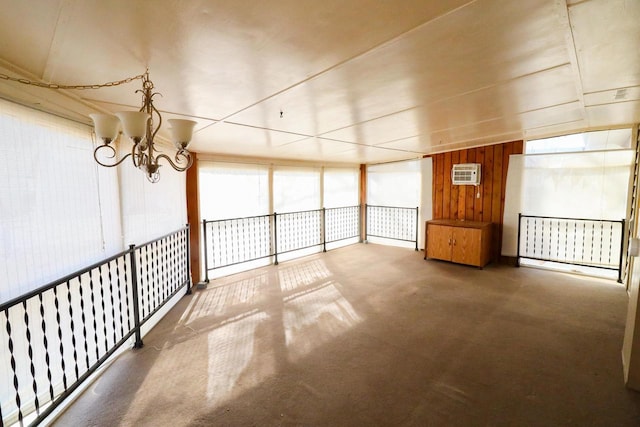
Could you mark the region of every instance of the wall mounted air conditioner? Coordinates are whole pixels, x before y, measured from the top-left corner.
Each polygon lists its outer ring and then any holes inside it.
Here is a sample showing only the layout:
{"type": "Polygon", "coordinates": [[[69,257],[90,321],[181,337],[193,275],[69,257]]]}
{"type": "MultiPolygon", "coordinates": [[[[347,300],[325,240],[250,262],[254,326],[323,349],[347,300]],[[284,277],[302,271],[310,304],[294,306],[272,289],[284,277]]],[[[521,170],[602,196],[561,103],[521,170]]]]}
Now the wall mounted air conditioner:
{"type": "Polygon", "coordinates": [[[454,185],[479,185],[481,180],[481,164],[477,163],[468,163],[464,164],[457,164],[453,165],[451,173],[452,183],[454,185]]]}

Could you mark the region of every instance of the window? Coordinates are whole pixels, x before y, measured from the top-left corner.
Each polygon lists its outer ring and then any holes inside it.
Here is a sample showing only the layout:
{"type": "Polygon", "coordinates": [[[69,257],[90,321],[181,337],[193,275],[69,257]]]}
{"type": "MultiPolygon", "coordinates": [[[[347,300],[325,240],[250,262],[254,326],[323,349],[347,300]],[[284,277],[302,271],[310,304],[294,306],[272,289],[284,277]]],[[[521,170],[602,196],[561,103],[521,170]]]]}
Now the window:
{"type": "MultiPolygon", "coordinates": [[[[153,185],[147,182],[144,174],[126,161],[117,168],[102,168],[93,159],[94,144],[89,126],[0,100],[0,161],[4,165],[0,170],[0,284],[0,303],[9,300],[125,249],[125,244],[141,244],[182,227],[186,222],[185,174],[175,172],[169,167],[163,168],[160,182],[153,185]]],[[[127,141],[120,141],[121,149],[128,153],[127,141]]]]}
{"type": "Polygon", "coordinates": [[[269,213],[269,197],[268,166],[259,165],[224,163],[199,162],[199,194],[201,218],[208,220],[235,218],[264,215],[269,213]]]}
{"type": "Polygon", "coordinates": [[[323,178],[324,195],[323,200],[323,204],[325,208],[332,208],[339,207],[354,206],[359,204],[359,169],[325,168],[323,178]]]}
{"type": "Polygon", "coordinates": [[[416,207],[420,205],[421,178],[421,166],[418,160],[398,162],[369,166],[367,167],[367,200],[369,205],[381,205],[403,207],[416,207]]]}
{"type": "Polygon", "coordinates": [[[614,129],[616,130],[597,131],[567,135],[555,137],[526,141],[525,154],[555,153],[568,152],[597,151],[606,150],[627,149],[631,149],[631,129],[614,129]]]}
{"type": "Polygon", "coordinates": [[[275,212],[280,213],[319,209],[321,208],[320,189],[320,169],[316,168],[288,167],[279,166],[274,169],[273,182],[273,204],[275,212]]]}

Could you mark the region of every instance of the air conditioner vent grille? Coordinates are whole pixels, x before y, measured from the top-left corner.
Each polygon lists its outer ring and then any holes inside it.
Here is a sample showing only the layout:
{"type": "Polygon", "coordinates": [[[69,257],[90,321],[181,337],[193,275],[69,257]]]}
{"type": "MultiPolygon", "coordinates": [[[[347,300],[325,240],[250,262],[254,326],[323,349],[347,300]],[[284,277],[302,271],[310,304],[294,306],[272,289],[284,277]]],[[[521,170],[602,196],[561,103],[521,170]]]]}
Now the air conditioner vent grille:
{"type": "Polygon", "coordinates": [[[466,164],[459,164],[453,165],[452,172],[452,183],[455,185],[479,185],[481,177],[481,165],[477,163],[470,163],[466,164]]]}

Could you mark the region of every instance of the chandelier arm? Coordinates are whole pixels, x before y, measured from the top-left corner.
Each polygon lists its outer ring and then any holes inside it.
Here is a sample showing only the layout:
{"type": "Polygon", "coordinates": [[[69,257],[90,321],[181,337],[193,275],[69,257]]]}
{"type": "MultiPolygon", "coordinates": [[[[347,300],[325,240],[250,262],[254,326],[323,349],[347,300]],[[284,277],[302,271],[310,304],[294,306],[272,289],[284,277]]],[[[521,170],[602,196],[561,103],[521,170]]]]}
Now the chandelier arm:
{"type": "Polygon", "coordinates": [[[186,171],[188,168],[192,166],[193,162],[193,158],[191,155],[191,153],[185,150],[181,150],[176,153],[175,158],[175,164],[170,157],[165,154],[160,154],[156,156],[156,160],[163,158],[168,162],[173,169],[177,171],[182,172],[186,171]],[[183,163],[185,159],[187,163],[186,166],[181,166],[178,164],[183,163]]]}
{"type": "Polygon", "coordinates": [[[132,147],[131,152],[129,155],[131,155],[133,164],[137,168],[139,168],[141,164],[141,161],[139,164],[138,157],[142,154],[140,153],[136,153],[136,149],[138,148],[138,144],[134,144],[132,147]]]}
{"type": "Polygon", "coordinates": [[[107,158],[115,158],[116,152],[114,148],[109,145],[101,145],[96,147],[93,154],[95,161],[102,166],[107,167],[113,167],[117,166],[130,156],[133,154],[131,153],[128,154],[114,164],[107,164],[100,161],[97,157],[98,151],[104,148],[108,148],[112,153],[106,155],[107,158]]]}

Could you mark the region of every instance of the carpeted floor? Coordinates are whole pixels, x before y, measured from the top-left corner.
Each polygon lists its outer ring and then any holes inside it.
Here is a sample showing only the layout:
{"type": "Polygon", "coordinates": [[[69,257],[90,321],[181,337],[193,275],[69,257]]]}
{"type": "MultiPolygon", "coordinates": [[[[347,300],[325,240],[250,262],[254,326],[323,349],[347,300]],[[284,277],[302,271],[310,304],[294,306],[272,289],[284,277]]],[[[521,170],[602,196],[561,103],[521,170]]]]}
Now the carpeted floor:
{"type": "Polygon", "coordinates": [[[614,282],[526,268],[489,265],[483,270],[436,261],[424,261],[422,252],[386,246],[359,244],[210,282],[209,288],[184,298],[145,339],[145,348],[125,352],[57,421],[58,426],[479,426],[640,426],[640,393],[625,389],[622,376],[621,350],[627,299],[625,288],[614,282]]]}

